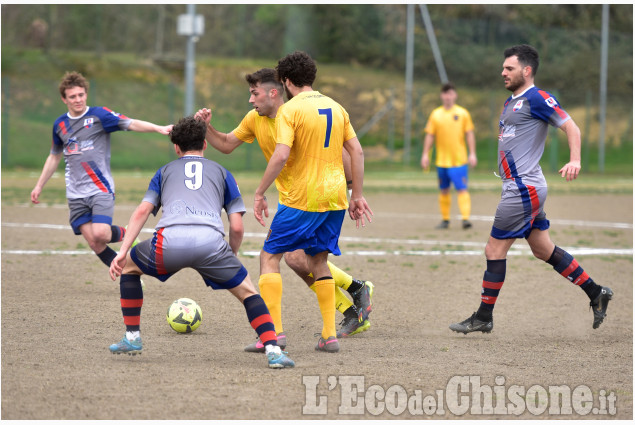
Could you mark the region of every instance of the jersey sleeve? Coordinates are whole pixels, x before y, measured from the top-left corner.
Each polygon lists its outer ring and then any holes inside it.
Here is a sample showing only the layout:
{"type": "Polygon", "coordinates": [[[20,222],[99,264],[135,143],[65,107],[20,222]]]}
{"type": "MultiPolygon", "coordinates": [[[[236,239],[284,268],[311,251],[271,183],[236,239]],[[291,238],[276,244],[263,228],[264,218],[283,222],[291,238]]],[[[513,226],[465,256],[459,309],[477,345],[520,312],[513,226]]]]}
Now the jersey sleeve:
{"type": "Polygon", "coordinates": [[[162,169],[159,169],[155,174],[151,180],[147,191],[142,201],[148,202],[154,205],[155,207],[152,213],[156,216],[158,212],[161,205],[161,189],[162,173],[162,169]]]}
{"type": "Polygon", "coordinates": [[[434,110],[430,115],[427,122],[425,127],[424,130],[425,133],[433,135],[436,133],[436,129],[434,115],[434,110]]]}
{"type": "Polygon", "coordinates": [[[562,109],[556,98],[546,91],[538,90],[536,96],[532,98],[531,113],[533,117],[544,121],[555,127],[559,127],[571,118],[566,111],[562,109]]]}
{"type": "Polygon", "coordinates": [[[113,111],[105,107],[95,108],[95,113],[99,118],[105,131],[109,133],[121,130],[126,131],[129,127],[132,120],[126,116],[113,111]]]}
{"type": "Polygon", "coordinates": [[[254,114],[257,113],[253,110],[247,113],[240,123],[237,128],[232,131],[232,132],[237,138],[246,143],[252,143],[255,138],[255,119],[254,114]]]}
{"type": "Polygon", "coordinates": [[[244,203],[240,192],[237,184],[233,176],[229,171],[225,170],[226,171],[225,182],[225,190],[223,207],[226,211],[228,215],[235,213],[243,213],[246,211],[244,203]]]}

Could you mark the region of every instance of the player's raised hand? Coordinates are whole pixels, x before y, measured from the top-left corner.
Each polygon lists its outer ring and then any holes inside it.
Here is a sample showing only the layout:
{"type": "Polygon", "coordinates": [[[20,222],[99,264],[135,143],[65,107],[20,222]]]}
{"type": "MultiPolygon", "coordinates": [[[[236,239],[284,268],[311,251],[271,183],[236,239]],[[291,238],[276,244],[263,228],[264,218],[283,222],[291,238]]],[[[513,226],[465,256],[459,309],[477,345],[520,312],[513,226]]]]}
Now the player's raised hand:
{"type": "Polygon", "coordinates": [[[360,197],[362,198],[351,199],[349,203],[349,215],[351,219],[356,221],[356,227],[359,228],[361,222],[362,227],[365,227],[365,222],[364,217],[369,223],[373,221],[372,220],[373,213],[364,197],[360,197]]]}
{"type": "Polygon", "coordinates": [[[581,169],[581,165],[579,160],[574,160],[576,161],[571,161],[563,166],[559,171],[562,177],[569,181],[576,179],[581,169]]]}
{"type": "Polygon", "coordinates": [[[196,114],[194,116],[195,118],[203,121],[207,124],[209,124],[211,120],[212,115],[211,110],[206,108],[203,108],[198,110],[196,114]]]}
{"type": "Polygon", "coordinates": [[[266,197],[260,197],[256,196],[254,199],[254,205],[253,209],[254,211],[254,215],[257,221],[264,227],[266,226],[263,216],[269,218],[268,205],[266,197]]]}
{"type": "Polygon", "coordinates": [[[116,257],[112,260],[109,271],[110,276],[113,281],[117,279],[122,273],[124,267],[125,267],[127,260],[127,253],[119,252],[116,257]]]}

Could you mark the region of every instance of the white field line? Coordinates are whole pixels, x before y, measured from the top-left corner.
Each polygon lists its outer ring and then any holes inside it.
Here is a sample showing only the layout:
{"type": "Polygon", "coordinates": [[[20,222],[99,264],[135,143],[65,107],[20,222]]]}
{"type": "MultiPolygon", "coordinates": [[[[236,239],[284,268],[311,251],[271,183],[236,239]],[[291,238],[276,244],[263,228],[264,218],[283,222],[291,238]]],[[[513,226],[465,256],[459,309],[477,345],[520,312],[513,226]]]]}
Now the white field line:
{"type": "MultiPolygon", "coordinates": [[[[633,229],[633,223],[597,221],[562,219],[554,219],[548,218],[551,223],[555,225],[562,225],[582,227],[616,228],[621,229],[633,229]]],[[[413,213],[386,212],[375,213],[375,218],[386,218],[408,219],[437,220],[439,214],[413,213]]],[[[65,209],[69,208],[67,204],[35,205],[28,203],[23,203],[16,206],[23,207],[48,208],[65,209]]],[[[480,221],[493,223],[494,216],[471,215],[470,221],[480,221]]],[[[117,206],[117,209],[135,210],[136,206],[117,206]]],[[[457,215],[452,218],[461,221],[461,216],[457,215]]],[[[253,213],[253,209],[247,208],[247,213],[253,213]]],[[[276,210],[272,208],[271,215],[275,214],[276,210]]]]}
{"type": "MultiPolygon", "coordinates": [[[[443,255],[466,256],[483,255],[484,242],[405,239],[383,238],[375,238],[340,236],[340,242],[347,242],[389,244],[420,246],[436,246],[436,250],[427,251],[417,250],[344,250],[342,255],[373,256],[439,256],[443,255]],[[477,250],[468,250],[456,249],[459,247],[466,247],[481,248],[477,250]],[[455,249],[441,249],[443,246],[450,246],[455,249]]],[[[633,256],[633,249],[623,249],[580,247],[561,247],[573,255],[616,255],[633,256]]],[[[60,255],[74,255],[93,254],[90,250],[82,251],[18,250],[2,249],[1,254],[60,255]]],[[[72,230],[69,225],[23,223],[14,223],[4,222],[1,226],[16,228],[32,228],[62,230],[72,230]]],[[[516,244],[509,250],[509,255],[532,255],[529,247],[522,244],[516,244]]],[[[245,232],[244,237],[265,240],[266,233],[245,232]]],[[[247,256],[258,256],[260,251],[245,251],[240,255],[247,256]]],[[[143,228],[141,233],[154,233],[154,228],[143,228]]]]}

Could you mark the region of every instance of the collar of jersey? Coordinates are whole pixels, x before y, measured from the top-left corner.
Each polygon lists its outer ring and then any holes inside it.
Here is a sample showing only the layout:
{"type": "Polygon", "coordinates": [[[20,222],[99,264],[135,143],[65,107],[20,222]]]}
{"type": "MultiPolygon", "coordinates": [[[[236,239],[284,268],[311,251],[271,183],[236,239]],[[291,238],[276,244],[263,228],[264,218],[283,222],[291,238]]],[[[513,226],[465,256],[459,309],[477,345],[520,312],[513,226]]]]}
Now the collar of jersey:
{"type": "Polygon", "coordinates": [[[532,85],[525,90],[523,92],[516,96],[512,95],[512,99],[515,99],[522,96],[529,90],[535,87],[536,86],[532,84],[532,85]]]}
{"type": "Polygon", "coordinates": [[[74,117],[70,116],[70,112],[67,112],[67,117],[70,119],[77,119],[81,118],[85,115],[86,115],[90,108],[87,104],[86,109],[80,116],[74,117]]]}

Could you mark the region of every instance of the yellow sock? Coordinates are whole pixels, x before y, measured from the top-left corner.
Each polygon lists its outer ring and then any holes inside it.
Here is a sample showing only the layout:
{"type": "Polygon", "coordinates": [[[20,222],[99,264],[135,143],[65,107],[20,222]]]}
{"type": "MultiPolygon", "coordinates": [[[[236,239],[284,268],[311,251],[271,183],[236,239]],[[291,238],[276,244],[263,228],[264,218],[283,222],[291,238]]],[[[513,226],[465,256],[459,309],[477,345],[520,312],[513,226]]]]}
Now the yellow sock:
{"type": "Polygon", "coordinates": [[[280,273],[268,273],[260,276],[258,284],[259,285],[260,293],[268,309],[274,324],[276,334],[283,332],[281,313],[282,287],[282,279],[280,273]]]}
{"type": "MultiPolygon", "coordinates": [[[[335,286],[335,308],[343,314],[343,313],[354,304],[349,300],[339,287],[335,286]]],[[[315,284],[310,286],[310,289],[316,292],[315,288],[315,284]]]]}
{"type": "Polygon", "coordinates": [[[336,287],[340,287],[344,289],[344,290],[348,290],[352,282],[353,277],[340,269],[329,261],[326,262],[331,272],[331,274],[335,282],[336,287]]]}
{"type": "Polygon", "coordinates": [[[440,195],[439,193],[439,202],[442,219],[445,220],[449,221],[450,219],[451,203],[451,194],[449,193],[445,194],[441,193],[440,195]]]}
{"type": "Polygon", "coordinates": [[[322,338],[325,340],[332,336],[336,336],[335,319],[335,292],[334,290],[335,286],[333,278],[318,280],[312,285],[312,289],[316,292],[320,310],[323,320],[322,338]]]}
{"type": "Polygon", "coordinates": [[[465,191],[457,193],[457,199],[460,212],[463,220],[468,220],[470,216],[471,212],[471,200],[469,192],[465,191]]]}

